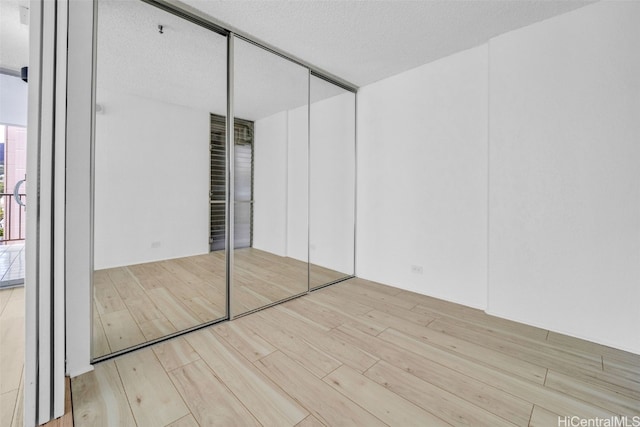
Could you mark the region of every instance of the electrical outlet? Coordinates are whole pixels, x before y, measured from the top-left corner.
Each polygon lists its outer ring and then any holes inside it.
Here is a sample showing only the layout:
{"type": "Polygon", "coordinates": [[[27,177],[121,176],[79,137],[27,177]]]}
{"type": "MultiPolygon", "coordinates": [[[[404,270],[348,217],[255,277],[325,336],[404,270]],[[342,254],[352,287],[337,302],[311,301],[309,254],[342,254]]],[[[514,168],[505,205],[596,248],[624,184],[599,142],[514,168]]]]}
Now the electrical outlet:
{"type": "Polygon", "coordinates": [[[412,265],[411,268],[411,272],[414,274],[423,274],[423,268],[422,266],[412,265]]]}
{"type": "Polygon", "coordinates": [[[310,244],[309,247],[310,250],[316,250],[316,248],[315,244],[310,244]]]}
{"type": "Polygon", "coordinates": [[[151,248],[159,248],[161,246],[161,242],[159,241],[155,241],[151,243],[151,248]]]}

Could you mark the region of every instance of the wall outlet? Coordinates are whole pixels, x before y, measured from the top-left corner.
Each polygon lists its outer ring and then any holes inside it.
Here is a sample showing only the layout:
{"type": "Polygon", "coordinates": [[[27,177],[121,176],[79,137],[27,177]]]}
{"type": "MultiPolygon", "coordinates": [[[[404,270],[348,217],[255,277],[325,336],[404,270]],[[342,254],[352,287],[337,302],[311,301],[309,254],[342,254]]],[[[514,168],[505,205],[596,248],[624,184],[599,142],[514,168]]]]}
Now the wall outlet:
{"type": "Polygon", "coordinates": [[[155,241],[151,243],[151,248],[159,248],[161,246],[161,242],[159,241],[155,241]]]}
{"type": "Polygon", "coordinates": [[[309,246],[310,250],[316,250],[316,248],[315,244],[310,244],[309,246]]]}
{"type": "Polygon", "coordinates": [[[423,268],[422,266],[412,265],[411,268],[411,272],[414,274],[423,274],[423,268]]]}

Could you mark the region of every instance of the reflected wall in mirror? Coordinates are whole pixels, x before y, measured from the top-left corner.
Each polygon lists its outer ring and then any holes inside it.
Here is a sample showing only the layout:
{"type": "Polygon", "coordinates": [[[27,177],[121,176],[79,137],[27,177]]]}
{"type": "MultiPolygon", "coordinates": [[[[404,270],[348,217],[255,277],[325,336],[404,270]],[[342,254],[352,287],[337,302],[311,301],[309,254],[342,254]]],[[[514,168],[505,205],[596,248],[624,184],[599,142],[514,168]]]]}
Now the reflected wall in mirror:
{"type": "Polygon", "coordinates": [[[312,75],[310,85],[310,206],[309,261],[310,288],[314,289],[354,275],[355,224],[355,94],[312,75]]]}
{"type": "Polygon", "coordinates": [[[227,317],[225,250],[210,252],[219,230],[211,221],[212,206],[224,206],[225,175],[216,176],[214,152],[216,133],[212,117],[226,114],[226,38],[140,1],[98,0],[94,186],[93,359],[209,322],[227,317]]]}
{"type": "Polygon", "coordinates": [[[245,148],[247,136],[242,132],[235,131],[234,230],[236,245],[234,252],[231,309],[232,316],[237,316],[308,291],[308,112],[309,70],[240,39],[234,39],[234,121],[252,122],[251,153],[245,148]],[[241,183],[250,176],[254,177],[252,187],[241,183]],[[250,155],[252,171],[246,170],[250,162],[241,160],[250,155]],[[240,164],[248,165],[242,171],[240,164]]]}

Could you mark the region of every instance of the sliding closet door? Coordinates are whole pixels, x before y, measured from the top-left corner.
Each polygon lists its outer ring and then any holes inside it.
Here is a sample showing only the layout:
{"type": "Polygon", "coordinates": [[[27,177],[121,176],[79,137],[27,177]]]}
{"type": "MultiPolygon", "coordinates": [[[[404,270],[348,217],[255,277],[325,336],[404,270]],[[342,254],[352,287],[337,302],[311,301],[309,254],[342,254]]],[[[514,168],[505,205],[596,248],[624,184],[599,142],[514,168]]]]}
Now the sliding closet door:
{"type": "Polygon", "coordinates": [[[231,298],[231,316],[237,316],[308,291],[308,107],[309,75],[308,69],[236,37],[234,41],[234,124],[244,124],[240,129],[235,125],[234,165],[235,169],[234,192],[234,235],[236,244],[233,255],[231,298]]]}
{"type": "Polygon", "coordinates": [[[213,244],[220,231],[211,221],[212,212],[225,209],[226,174],[215,175],[220,167],[224,168],[224,123],[221,130],[212,117],[226,116],[226,82],[227,38],[141,1],[98,0],[94,168],[95,186],[94,199],[93,352],[94,359],[227,317],[225,248],[213,244]]]}
{"type": "Polygon", "coordinates": [[[310,239],[309,243],[310,281],[310,288],[314,289],[354,275],[355,226],[355,94],[312,75],[310,89],[311,100],[310,109],[310,239]]]}

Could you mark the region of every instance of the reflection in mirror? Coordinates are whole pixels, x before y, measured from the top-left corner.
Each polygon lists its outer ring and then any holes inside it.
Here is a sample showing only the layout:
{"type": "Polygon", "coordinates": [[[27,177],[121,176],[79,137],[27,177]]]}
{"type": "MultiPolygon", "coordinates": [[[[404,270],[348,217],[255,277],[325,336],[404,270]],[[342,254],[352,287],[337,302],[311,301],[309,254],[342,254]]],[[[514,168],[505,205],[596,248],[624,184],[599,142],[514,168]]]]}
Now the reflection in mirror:
{"type": "Polygon", "coordinates": [[[210,251],[220,231],[214,215],[224,203],[225,178],[216,173],[220,165],[219,130],[214,117],[226,114],[226,38],[140,1],[98,0],[98,10],[94,180],[93,359],[226,317],[226,286],[225,251],[210,251]]]}
{"type": "Polygon", "coordinates": [[[354,275],[355,180],[355,94],[318,78],[312,75],[310,85],[310,198],[309,265],[310,288],[314,289],[354,275]]]}
{"type": "Polygon", "coordinates": [[[236,38],[234,52],[234,119],[236,123],[246,123],[245,128],[235,130],[234,230],[235,244],[231,308],[232,316],[237,316],[308,291],[308,94],[309,75],[307,69],[242,40],[236,38]]]}

